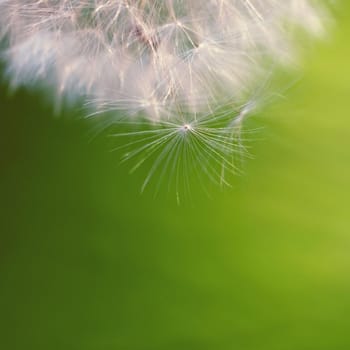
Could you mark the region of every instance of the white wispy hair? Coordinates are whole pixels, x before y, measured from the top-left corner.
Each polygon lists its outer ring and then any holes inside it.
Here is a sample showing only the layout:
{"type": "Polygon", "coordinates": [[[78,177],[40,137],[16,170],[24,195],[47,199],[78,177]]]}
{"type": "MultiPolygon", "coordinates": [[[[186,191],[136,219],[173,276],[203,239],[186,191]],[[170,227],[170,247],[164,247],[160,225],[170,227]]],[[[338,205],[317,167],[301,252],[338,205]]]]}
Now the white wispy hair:
{"type": "MultiPolygon", "coordinates": [[[[0,14],[1,36],[7,40],[7,47],[3,53],[12,85],[43,83],[53,87],[58,100],[64,96],[72,99],[84,97],[93,109],[92,114],[116,110],[116,122],[122,115],[133,121],[141,118],[162,126],[172,123],[178,131],[192,136],[196,134],[195,126],[198,120],[210,121],[211,117],[215,119],[215,112],[224,105],[233,107],[230,120],[224,119],[227,127],[243,120],[239,106],[247,106],[253,93],[272,71],[267,62],[288,65],[295,60],[295,42],[292,34],[294,30],[301,28],[315,35],[322,35],[324,30],[322,22],[323,8],[311,0],[77,0],[0,0],[0,14]]],[[[226,143],[227,128],[215,142],[226,143]]],[[[217,147],[210,138],[205,144],[208,149],[217,147]]]]}

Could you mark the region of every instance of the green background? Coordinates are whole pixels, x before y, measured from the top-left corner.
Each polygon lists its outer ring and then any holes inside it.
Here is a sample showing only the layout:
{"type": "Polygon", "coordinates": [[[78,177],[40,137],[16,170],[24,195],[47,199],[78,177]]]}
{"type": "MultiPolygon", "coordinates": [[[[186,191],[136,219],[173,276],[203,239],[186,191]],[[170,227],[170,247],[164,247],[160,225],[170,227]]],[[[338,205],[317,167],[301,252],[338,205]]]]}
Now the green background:
{"type": "Polygon", "coordinates": [[[308,52],[303,79],[286,93],[287,99],[275,101],[249,123],[265,127],[255,135],[259,140],[250,143],[253,159],[245,162],[243,175],[234,179],[232,189],[211,189],[211,199],[195,190],[190,201],[178,205],[172,195],[153,196],[152,189],[140,196],[140,187],[146,172],[141,170],[132,175],[128,174],[128,165],[120,165],[116,154],[110,151],[112,141],[102,134],[92,140],[89,135],[90,125],[66,111],[58,119],[54,115],[49,101],[43,101],[43,93],[23,91],[10,95],[5,83],[1,88],[0,168],[0,348],[6,350],[24,349],[169,350],[296,350],[321,350],[350,349],[350,67],[350,6],[345,4],[336,13],[337,25],[329,39],[308,52]]]}

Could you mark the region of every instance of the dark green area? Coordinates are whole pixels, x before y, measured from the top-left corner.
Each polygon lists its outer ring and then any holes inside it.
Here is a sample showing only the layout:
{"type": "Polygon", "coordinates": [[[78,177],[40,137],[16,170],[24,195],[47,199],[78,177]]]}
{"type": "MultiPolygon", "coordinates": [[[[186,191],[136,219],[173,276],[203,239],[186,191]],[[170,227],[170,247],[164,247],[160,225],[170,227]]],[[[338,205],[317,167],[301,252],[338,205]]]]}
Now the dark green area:
{"type": "Polygon", "coordinates": [[[0,348],[6,350],[28,349],[109,350],[350,350],[350,152],[350,68],[349,61],[350,9],[349,5],[337,14],[339,21],[330,41],[315,48],[307,59],[304,78],[287,93],[287,99],[276,102],[255,118],[253,124],[266,127],[256,135],[262,140],[252,142],[254,159],[246,162],[244,175],[235,179],[231,190],[211,189],[212,199],[193,191],[191,202],[178,205],[171,195],[160,195],[154,198],[152,190],[140,195],[140,189],[145,173],[141,170],[130,176],[128,172],[129,165],[119,165],[117,155],[111,151],[111,140],[102,135],[90,141],[90,125],[68,114],[55,119],[49,102],[43,102],[43,94],[21,91],[9,97],[4,84],[1,93],[0,162],[0,348]]]}

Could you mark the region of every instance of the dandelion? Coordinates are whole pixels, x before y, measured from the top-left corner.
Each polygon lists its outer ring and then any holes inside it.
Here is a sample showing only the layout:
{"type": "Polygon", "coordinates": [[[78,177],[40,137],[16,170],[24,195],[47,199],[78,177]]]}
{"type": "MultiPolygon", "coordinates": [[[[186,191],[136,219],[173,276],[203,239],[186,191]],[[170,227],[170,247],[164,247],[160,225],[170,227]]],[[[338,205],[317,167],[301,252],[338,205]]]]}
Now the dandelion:
{"type": "Polygon", "coordinates": [[[138,128],[118,135],[127,137],[121,148],[132,148],[124,156],[123,160],[138,159],[134,169],[153,157],[153,164],[143,186],[148,184],[157,169],[162,173],[178,174],[190,167],[200,178],[205,175],[217,183],[226,184],[225,174],[238,171],[233,156],[242,153],[241,134],[243,120],[260,104],[257,95],[273,72],[271,67],[292,64],[296,57],[294,31],[300,28],[315,35],[323,35],[324,8],[310,0],[152,0],[0,0],[0,35],[8,42],[1,55],[7,66],[7,73],[13,87],[24,84],[43,84],[52,87],[58,102],[65,98],[73,101],[83,98],[91,109],[89,115],[97,118],[107,112],[114,112],[110,120],[111,124],[138,125],[138,128]],[[139,140],[127,141],[132,136],[139,140]]]}

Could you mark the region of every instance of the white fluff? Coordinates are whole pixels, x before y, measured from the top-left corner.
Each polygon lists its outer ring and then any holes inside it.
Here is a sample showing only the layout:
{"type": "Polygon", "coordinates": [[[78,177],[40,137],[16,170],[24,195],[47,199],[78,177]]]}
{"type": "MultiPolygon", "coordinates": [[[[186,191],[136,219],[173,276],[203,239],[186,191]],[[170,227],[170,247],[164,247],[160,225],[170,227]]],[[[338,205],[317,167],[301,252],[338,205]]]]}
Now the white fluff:
{"type": "Polygon", "coordinates": [[[175,130],[194,135],[196,121],[211,121],[217,110],[228,104],[235,108],[227,125],[233,125],[235,120],[241,121],[251,103],[248,99],[270,72],[265,62],[273,62],[284,65],[290,64],[295,57],[293,32],[297,27],[316,35],[323,34],[322,18],[323,9],[311,0],[82,0],[0,0],[0,17],[1,35],[8,43],[3,54],[13,86],[42,82],[53,87],[59,100],[63,96],[84,98],[94,108],[93,113],[114,110],[121,112],[115,114],[137,118],[142,117],[154,123],[173,123],[175,130]],[[245,112],[237,110],[242,106],[245,112]],[[186,123],[192,127],[183,128],[186,123]]]}
{"type": "Polygon", "coordinates": [[[322,33],[322,27],[317,11],[310,0],[158,0],[152,1],[138,0],[4,0],[0,4],[0,22],[3,35],[7,35],[10,43],[6,55],[14,84],[32,83],[40,79],[55,87],[58,95],[66,93],[87,96],[93,100],[97,108],[106,107],[120,109],[130,114],[141,113],[151,120],[168,119],[178,109],[188,112],[206,113],[212,108],[230,99],[239,99],[251,89],[256,77],[264,73],[262,62],[267,58],[286,63],[295,55],[291,46],[290,25],[298,25],[317,34],[322,33]]]}

